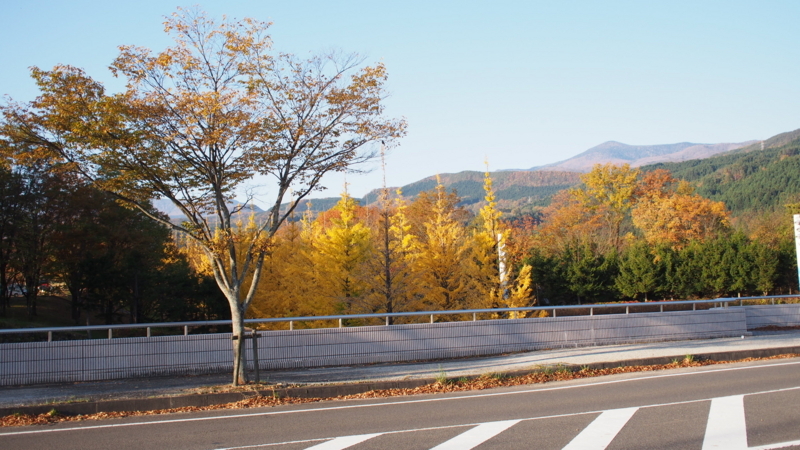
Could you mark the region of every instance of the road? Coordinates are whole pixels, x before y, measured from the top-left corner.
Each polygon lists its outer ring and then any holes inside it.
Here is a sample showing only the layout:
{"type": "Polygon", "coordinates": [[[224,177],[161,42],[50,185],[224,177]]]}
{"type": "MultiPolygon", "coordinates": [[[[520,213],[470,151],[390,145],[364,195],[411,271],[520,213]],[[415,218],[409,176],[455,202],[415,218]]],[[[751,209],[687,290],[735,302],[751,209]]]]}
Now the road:
{"type": "Polygon", "coordinates": [[[472,449],[639,449],[654,448],[691,449],[800,448],[800,358],[634,374],[453,394],[350,401],[336,401],[273,408],[193,413],[62,424],[51,426],[0,429],[0,448],[6,449],[110,449],[158,448],[181,449],[263,448],[287,450],[304,449],[472,449]]]}

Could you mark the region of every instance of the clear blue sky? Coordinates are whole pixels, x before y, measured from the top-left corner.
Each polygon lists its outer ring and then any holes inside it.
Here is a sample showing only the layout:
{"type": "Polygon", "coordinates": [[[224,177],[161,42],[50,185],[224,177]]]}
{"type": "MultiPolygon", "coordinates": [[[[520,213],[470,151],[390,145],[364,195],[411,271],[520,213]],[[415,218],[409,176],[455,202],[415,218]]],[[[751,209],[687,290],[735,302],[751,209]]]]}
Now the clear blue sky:
{"type": "MultiPolygon", "coordinates": [[[[226,0],[199,3],[211,16],[250,17],[274,22],[272,33],[275,50],[304,54],[333,48],[363,54],[369,61],[383,61],[390,71],[388,113],[408,119],[410,132],[388,159],[388,184],[402,185],[432,174],[482,169],[485,156],[493,169],[528,168],[562,160],[608,140],[640,145],[682,142],[713,143],[765,139],[777,133],[800,128],[800,1],[495,1],[491,2],[449,1],[248,1],[226,0]]],[[[5,0],[0,3],[0,92],[20,101],[31,100],[37,93],[27,73],[30,66],[49,68],[58,63],[80,66],[113,91],[122,87],[106,69],[117,54],[117,45],[133,44],[161,50],[171,42],[162,29],[163,17],[184,4],[150,0],[131,2],[89,1],[5,0]]],[[[359,196],[380,185],[380,172],[348,178],[351,194],[359,196]]],[[[329,178],[327,197],[341,191],[341,178],[329,178]]]]}

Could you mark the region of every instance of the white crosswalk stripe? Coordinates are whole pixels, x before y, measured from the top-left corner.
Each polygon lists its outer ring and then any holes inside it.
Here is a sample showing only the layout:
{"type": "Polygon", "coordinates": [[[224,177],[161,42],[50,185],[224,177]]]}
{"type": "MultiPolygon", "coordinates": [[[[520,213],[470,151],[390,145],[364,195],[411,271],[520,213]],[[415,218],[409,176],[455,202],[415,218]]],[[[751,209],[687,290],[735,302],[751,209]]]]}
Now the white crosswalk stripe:
{"type": "Polygon", "coordinates": [[[626,408],[622,409],[611,410],[603,412],[567,445],[563,450],[602,450],[607,447],[638,409],[639,408],[626,408]]]}
{"type": "MultiPolygon", "coordinates": [[[[800,445],[800,441],[793,441],[748,447],[744,403],[744,394],[710,399],[711,403],[702,445],[703,450],[721,449],[730,450],[770,450],[800,445]]],[[[472,428],[442,443],[431,448],[431,450],[468,450],[488,441],[521,422],[589,414],[585,412],[557,416],[537,417],[474,424],[450,425],[438,427],[389,431],[382,433],[367,434],[336,437],[308,448],[318,450],[343,450],[382,435],[413,433],[429,430],[462,427],[472,428]]],[[[691,403],[708,399],[684,402],[617,409],[602,411],[596,418],[568,443],[564,450],[603,450],[608,447],[639,409],[691,403]]],[[[268,446],[291,444],[290,442],[263,445],[268,446]]]]}
{"type": "Polygon", "coordinates": [[[747,439],[743,395],[712,399],[702,449],[707,450],[717,449],[732,450],[742,450],[747,449],[747,439]]]}
{"type": "Polygon", "coordinates": [[[338,437],[329,441],[310,447],[306,450],[342,450],[381,435],[383,433],[379,433],[375,434],[371,434],[357,435],[338,437]]]}
{"type": "Polygon", "coordinates": [[[431,449],[432,450],[468,450],[473,448],[501,433],[521,421],[519,420],[504,421],[492,422],[481,424],[431,449]]]}

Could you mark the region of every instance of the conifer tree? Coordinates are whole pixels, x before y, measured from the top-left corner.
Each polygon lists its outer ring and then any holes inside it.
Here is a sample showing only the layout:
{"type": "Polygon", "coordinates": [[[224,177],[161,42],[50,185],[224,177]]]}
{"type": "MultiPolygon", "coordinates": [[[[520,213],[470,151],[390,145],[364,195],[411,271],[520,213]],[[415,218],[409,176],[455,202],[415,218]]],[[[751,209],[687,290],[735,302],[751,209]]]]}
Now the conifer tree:
{"type": "MultiPolygon", "coordinates": [[[[390,201],[388,188],[384,187],[381,193],[379,210],[371,232],[373,239],[372,247],[373,251],[372,257],[363,265],[363,279],[368,288],[364,303],[371,312],[383,312],[392,313],[413,309],[414,297],[414,277],[413,266],[417,239],[411,232],[411,225],[406,215],[407,203],[402,197],[402,192],[398,189],[396,199],[390,201]]],[[[394,323],[394,319],[389,317],[389,324],[394,323]]]]}
{"type": "Polygon", "coordinates": [[[506,293],[509,271],[508,262],[503,253],[506,239],[506,230],[500,220],[502,213],[497,210],[491,178],[487,168],[484,178],[485,204],[480,210],[478,216],[479,224],[472,236],[473,244],[471,265],[470,269],[474,278],[477,297],[475,307],[480,308],[493,308],[500,307],[506,293]]]}
{"type": "Polygon", "coordinates": [[[480,308],[494,308],[504,306],[516,307],[529,306],[532,299],[530,295],[531,291],[530,268],[523,265],[516,277],[512,280],[513,271],[505,249],[509,230],[501,220],[502,213],[497,209],[493,187],[493,183],[487,167],[484,177],[485,205],[480,209],[478,217],[479,225],[472,235],[473,244],[470,271],[473,277],[476,297],[473,306],[480,308]]]}
{"type": "Polygon", "coordinates": [[[646,302],[648,299],[648,294],[656,291],[659,286],[663,284],[661,269],[658,264],[648,245],[643,242],[638,242],[626,250],[621,256],[619,262],[619,273],[615,280],[615,286],[625,296],[635,299],[642,294],[646,302]]]}
{"type": "Polygon", "coordinates": [[[419,244],[415,259],[415,272],[418,277],[417,292],[421,297],[425,308],[447,310],[465,308],[473,292],[473,286],[464,268],[465,263],[470,256],[470,247],[464,227],[455,218],[455,209],[443,185],[439,181],[434,191],[430,213],[422,223],[423,232],[419,237],[419,244]]]}
{"type": "Polygon", "coordinates": [[[328,298],[329,302],[340,312],[349,312],[358,311],[363,308],[363,297],[366,287],[359,273],[362,264],[370,257],[371,247],[371,241],[370,230],[362,223],[356,220],[356,213],[357,203],[345,190],[333,211],[339,214],[338,218],[333,218],[329,227],[322,232],[317,243],[317,258],[321,293],[328,298]]]}

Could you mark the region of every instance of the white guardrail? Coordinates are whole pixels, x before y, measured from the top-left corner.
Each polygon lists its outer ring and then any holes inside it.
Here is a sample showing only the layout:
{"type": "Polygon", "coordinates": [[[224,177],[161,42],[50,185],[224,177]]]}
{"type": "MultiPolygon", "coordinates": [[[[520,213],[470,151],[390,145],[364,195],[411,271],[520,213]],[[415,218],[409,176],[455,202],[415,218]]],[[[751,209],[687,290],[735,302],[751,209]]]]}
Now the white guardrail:
{"type": "MultiPolygon", "coordinates": [[[[286,323],[289,330],[294,330],[295,322],[304,322],[337,321],[339,329],[347,325],[345,321],[356,319],[385,319],[385,325],[390,326],[393,318],[428,316],[433,324],[436,317],[463,315],[470,315],[473,321],[479,320],[479,314],[487,314],[496,315],[501,313],[546,311],[553,318],[558,317],[558,312],[587,312],[592,317],[597,309],[600,313],[624,309],[625,314],[648,311],[657,306],[662,313],[666,306],[673,310],[691,306],[691,310],[713,307],[726,307],[733,305],[743,306],[745,301],[769,301],[772,306],[777,299],[800,298],[800,294],[749,297],[735,297],[700,300],[674,301],[658,301],[600,304],[595,304],[506,308],[477,309],[439,311],[425,311],[318,316],[285,317],[269,318],[245,319],[244,323],[249,325],[265,323],[286,323]]],[[[184,335],[188,335],[191,329],[201,327],[231,325],[230,320],[214,320],[210,321],[171,322],[55,327],[45,327],[0,329],[0,335],[25,334],[46,334],[48,342],[53,340],[53,333],[64,332],[78,332],[107,331],[108,340],[113,338],[113,330],[128,330],[135,329],[142,330],[146,337],[150,337],[153,328],[182,328],[184,335]]]]}
{"type": "MultiPolygon", "coordinates": [[[[249,332],[246,341],[248,370],[254,371],[441,359],[492,355],[552,348],[740,336],[752,329],[770,325],[781,326],[800,326],[800,304],[770,304],[777,300],[800,297],[794,296],[727,298],[697,301],[657,302],[622,304],[463,310],[263,319],[247,319],[248,324],[284,322],[291,328],[294,322],[332,321],[333,327],[249,332]],[[482,319],[482,315],[544,310],[553,313],[550,317],[482,319]],[[385,325],[390,317],[427,316],[425,322],[385,325]],[[346,326],[348,319],[381,319],[382,325],[346,326]],[[469,316],[463,321],[436,321],[456,314],[469,316]],[[565,315],[570,310],[584,315],[565,315]],[[768,304],[747,305],[756,302],[768,304]]],[[[183,335],[124,337],[104,339],[53,340],[48,342],[13,342],[0,344],[0,385],[12,385],[226,372],[232,370],[231,333],[188,334],[192,327],[231,324],[227,321],[210,321],[4,330],[0,333],[57,333],[63,331],[106,330],[113,338],[113,330],[133,328],[183,327],[183,335]]]]}

